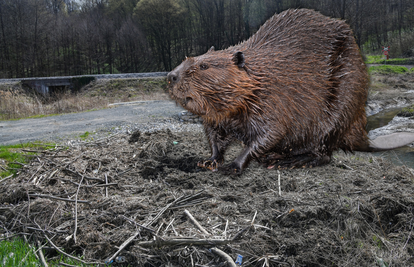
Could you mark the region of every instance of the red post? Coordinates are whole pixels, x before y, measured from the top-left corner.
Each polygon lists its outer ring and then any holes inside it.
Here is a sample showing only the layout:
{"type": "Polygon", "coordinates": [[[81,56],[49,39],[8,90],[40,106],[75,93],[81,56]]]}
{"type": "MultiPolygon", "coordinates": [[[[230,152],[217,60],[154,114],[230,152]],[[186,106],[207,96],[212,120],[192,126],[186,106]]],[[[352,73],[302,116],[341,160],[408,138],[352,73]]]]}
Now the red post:
{"type": "Polygon", "coordinates": [[[386,57],[387,61],[389,58],[389,46],[387,47],[383,47],[383,53],[386,57]]]}

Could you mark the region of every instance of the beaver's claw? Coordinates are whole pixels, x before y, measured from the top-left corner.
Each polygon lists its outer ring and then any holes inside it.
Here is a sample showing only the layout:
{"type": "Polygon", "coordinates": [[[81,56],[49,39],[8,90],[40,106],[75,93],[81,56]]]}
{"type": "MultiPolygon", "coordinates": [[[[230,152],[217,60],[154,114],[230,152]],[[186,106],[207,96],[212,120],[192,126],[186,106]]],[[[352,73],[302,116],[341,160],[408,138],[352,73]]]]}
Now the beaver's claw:
{"type": "Polygon", "coordinates": [[[201,161],[197,163],[197,166],[203,168],[208,169],[214,172],[218,170],[218,168],[221,164],[215,159],[213,160],[209,160],[201,161]]]}

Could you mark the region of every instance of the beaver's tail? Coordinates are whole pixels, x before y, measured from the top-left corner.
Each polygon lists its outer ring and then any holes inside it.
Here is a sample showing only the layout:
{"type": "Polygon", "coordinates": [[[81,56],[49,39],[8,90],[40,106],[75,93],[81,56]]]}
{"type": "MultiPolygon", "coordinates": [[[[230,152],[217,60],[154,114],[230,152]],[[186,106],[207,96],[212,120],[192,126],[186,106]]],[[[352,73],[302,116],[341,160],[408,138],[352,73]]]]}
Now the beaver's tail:
{"type": "Polygon", "coordinates": [[[414,133],[408,132],[397,132],[388,135],[380,136],[378,137],[373,140],[369,140],[369,142],[368,146],[362,147],[355,150],[359,151],[372,152],[389,150],[405,146],[409,144],[414,142],[414,133]]]}

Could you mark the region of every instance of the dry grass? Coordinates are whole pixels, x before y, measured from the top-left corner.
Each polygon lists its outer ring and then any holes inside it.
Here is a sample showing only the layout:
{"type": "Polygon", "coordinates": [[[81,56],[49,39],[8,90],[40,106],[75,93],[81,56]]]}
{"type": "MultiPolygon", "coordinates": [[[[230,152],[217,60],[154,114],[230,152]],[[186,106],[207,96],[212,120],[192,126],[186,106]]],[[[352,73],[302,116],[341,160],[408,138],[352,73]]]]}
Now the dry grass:
{"type": "Polygon", "coordinates": [[[101,80],[95,81],[86,86],[79,92],[75,94],[68,91],[52,98],[46,98],[34,93],[29,89],[23,87],[20,83],[10,84],[0,84],[0,120],[7,120],[34,117],[38,117],[55,114],[78,112],[89,110],[106,108],[110,103],[123,102],[142,100],[157,100],[168,99],[166,92],[166,84],[164,78],[153,78],[149,79],[123,79],[101,80]]]}

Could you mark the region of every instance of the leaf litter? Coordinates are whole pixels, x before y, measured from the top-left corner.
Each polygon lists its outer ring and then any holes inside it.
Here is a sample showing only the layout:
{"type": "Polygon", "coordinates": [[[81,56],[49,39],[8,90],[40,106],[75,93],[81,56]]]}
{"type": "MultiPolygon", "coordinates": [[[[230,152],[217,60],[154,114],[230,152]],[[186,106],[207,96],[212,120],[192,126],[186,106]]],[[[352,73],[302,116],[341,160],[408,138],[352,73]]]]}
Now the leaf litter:
{"type": "MultiPolygon", "coordinates": [[[[86,264],[122,266],[235,266],[240,263],[244,266],[414,266],[414,171],[404,166],[396,166],[383,159],[360,153],[352,154],[336,153],[331,163],[322,167],[286,170],[269,170],[252,161],[240,176],[229,176],[197,168],[197,162],[209,156],[209,146],[202,132],[174,132],[161,130],[154,132],[135,132],[131,134],[118,134],[88,142],[72,142],[51,150],[43,150],[28,164],[24,166],[16,178],[0,182],[0,220],[3,238],[14,234],[25,235],[32,241],[40,241],[49,260],[61,254],[76,255],[77,260],[86,264]]],[[[237,155],[242,146],[236,143],[231,146],[226,156],[227,163],[237,155]]]]}

